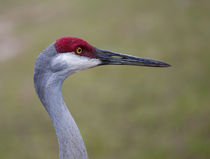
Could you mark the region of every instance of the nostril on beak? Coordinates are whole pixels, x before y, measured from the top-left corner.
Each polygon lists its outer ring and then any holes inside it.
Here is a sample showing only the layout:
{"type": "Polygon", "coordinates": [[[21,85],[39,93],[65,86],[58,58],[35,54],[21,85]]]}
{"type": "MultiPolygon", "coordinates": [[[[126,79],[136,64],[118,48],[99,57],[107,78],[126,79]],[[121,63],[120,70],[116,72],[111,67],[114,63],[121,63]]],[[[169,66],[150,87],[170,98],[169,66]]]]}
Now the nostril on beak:
{"type": "Polygon", "coordinates": [[[123,57],[113,55],[109,57],[115,58],[122,59],[123,59],[123,57]]]}

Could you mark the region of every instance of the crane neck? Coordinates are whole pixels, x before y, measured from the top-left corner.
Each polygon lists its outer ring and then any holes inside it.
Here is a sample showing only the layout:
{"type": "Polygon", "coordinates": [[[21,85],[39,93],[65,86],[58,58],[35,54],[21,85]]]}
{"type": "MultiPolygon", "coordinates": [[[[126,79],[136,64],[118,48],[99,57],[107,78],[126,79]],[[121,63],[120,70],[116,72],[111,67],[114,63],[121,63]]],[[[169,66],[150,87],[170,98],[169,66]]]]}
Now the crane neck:
{"type": "Polygon", "coordinates": [[[49,77],[50,76],[41,75],[43,76],[36,77],[36,71],[34,77],[35,87],[38,95],[40,99],[48,113],[51,119],[55,129],[58,140],[59,146],[59,153],[60,159],[88,159],[88,155],[81,135],[79,130],[76,124],[63,99],[62,94],[62,84],[64,79],[60,79],[53,77],[53,75],[49,77]]]}

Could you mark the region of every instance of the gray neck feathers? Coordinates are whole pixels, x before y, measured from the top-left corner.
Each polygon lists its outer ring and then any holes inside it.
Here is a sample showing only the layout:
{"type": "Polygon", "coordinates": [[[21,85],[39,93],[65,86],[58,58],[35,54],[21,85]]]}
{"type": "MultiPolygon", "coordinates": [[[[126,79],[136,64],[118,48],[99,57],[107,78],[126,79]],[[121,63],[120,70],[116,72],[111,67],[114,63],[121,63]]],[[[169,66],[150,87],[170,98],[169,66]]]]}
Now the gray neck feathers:
{"type": "Polygon", "coordinates": [[[37,59],[34,72],[34,82],[36,91],[41,101],[48,113],[51,119],[55,129],[59,144],[60,159],[88,159],[88,155],[81,135],[77,126],[74,120],[64,102],[62,96],[62,84],[65,78],[66,77],[58,77],[46,68],[49,63],[49,56],[52,56],[56,51],[53,43],[52,45],[41,53],[37,59]]]}

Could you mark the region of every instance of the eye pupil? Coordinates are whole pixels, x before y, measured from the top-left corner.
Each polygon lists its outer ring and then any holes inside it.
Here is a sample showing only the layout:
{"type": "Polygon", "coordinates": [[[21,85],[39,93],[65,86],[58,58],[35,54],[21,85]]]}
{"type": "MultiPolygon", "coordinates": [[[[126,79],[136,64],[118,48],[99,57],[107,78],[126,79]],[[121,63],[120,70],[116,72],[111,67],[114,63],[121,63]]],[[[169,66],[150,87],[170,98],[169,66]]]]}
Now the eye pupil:
{"type": "Polygon", "coordinates": [[[78,54],[81,54],[83,50],[81,47],[78,47],[76,50],[77,55],[78,54]]]}

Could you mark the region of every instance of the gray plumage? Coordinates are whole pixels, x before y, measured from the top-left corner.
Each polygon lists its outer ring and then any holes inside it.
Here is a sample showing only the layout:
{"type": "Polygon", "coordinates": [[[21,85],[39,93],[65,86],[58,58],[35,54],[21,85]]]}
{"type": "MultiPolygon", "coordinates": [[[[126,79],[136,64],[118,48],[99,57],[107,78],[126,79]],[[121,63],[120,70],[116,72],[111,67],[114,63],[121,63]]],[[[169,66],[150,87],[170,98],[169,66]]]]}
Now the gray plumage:
{"type": "Polygon", "coordinates": [[[55,129],[58,140],[59,145],[60,159],[88,159],[88,157],[86,149],[78,128],[74,120],[64,102],[62,96],[62,84],[67,76],[63,75],[64,76],[60,76],[56,73],[59,69],[66,68],[65,63],[56,66],[58,70],[54,70],[51,66],[52,59],[57,53],[54,44],[51,45],[38,56],[35,66],[34,73],[34,81],[35,89],[41,101],[48,113],[51,119],[55,129]]]}
{"type": "Polygon", "coordinates": [[[51,119],[55,129],[58,140],[59,146],[60,159],[88,159],[88,155],[81,135],[79,130],[74,120],[64,102],[62,96],[62,86],[63,82],[66,78],[72,74],[82,70],[102,65],[135,65],[139,66],[160,67],[167,67],[171,65],[160,61],[139,57],[132,56],[128,55],[105,50],[98,49],[90,45],[82,39],[71,37],[62,37],[52,44],[39,55],[36,61],[34,72],[34,83],[35,89],[41,101],[48,113],[51,119]],[[75,51],[79,49],[80,52],[75,51]]]}

